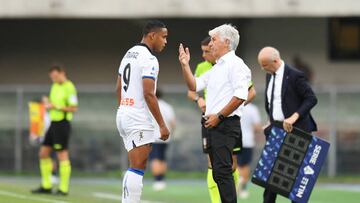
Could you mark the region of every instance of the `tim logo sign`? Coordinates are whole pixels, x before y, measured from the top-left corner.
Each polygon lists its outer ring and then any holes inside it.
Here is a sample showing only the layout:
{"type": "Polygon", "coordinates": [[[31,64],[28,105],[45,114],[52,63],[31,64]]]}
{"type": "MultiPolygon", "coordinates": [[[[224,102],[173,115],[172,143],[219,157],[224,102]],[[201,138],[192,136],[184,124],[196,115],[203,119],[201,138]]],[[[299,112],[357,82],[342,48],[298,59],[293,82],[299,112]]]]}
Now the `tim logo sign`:
{"type": "Polygon", "coordinates": [[[252,181],[256,184],[269,189],[294,201],[300,203],[308,202],[311,193],[326,157],[330,144],[322,140],[295,128],[292,133],[286,133],[282,128],[282,123],[278,122],[272,129],[271,134],[268,139],[252,178],[252,181]]]}

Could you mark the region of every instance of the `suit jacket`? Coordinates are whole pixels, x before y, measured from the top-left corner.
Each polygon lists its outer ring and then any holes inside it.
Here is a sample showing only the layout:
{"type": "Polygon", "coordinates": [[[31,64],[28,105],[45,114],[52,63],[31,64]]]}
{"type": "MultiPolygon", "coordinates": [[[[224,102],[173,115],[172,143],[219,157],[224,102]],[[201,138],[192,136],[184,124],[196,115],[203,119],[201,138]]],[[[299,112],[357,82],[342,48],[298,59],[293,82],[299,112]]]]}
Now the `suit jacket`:
{"type": "MultiPolygon", "coordinates": [[[[317,126],[313,118],[310,113],[310,111],[317,103],[317,99],[311,87],[305,77],[303,73],[290,67],[286,63],[284,69],[283,81],[281,90],[282,110],[285,118],[289,117],[295,112],[299,113],[299,119],[293,125],[307,132],[317,131],[317,126]]],[[[267,91],[269,84],[271,76],[272,75],[268,74],[266,76],[265,103],[265,108],[268,115],[270,114],[269,109],[269,105],[267,95],[267,91]]]]}

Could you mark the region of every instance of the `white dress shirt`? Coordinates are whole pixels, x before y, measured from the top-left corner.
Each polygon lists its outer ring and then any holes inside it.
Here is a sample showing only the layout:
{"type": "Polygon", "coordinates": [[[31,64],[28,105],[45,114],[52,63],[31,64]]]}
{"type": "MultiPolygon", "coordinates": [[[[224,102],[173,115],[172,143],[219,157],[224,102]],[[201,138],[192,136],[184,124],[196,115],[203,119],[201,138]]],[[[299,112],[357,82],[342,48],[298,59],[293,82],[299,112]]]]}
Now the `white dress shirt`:
{"type": "MultiPolygon", "coordinates": [[[[205,115],[214,114],[220,112],[230,101],[234,96],[240,99],[247,100],[248,93],[248,89],[251,79],[251,72],[250,70],[240,57],[236,56],[234,51],[230,51],[220,58],[214,66],[208,71],[196,79],[196,92],[203,90],[205,88],[207,89],[206,110],[205,115]]],[[[228,116],[238,115],[240,118],[241,114],[242,108],[238,108],[228,116]]]]}
{"type": "MultiPolygon", "coordinates": [[[[273,119],[275,120],[282,121],[285,119],[284,116],[282,109],[282,105],[281,94],[282,89],[283,77],[284,73],[285,65],[284,61],[281,61],[281,64],[277,71],[274,73],[276,74],[275,79],[274,95],[273,104],[273,119]]],[[[267,94],[267,96],[269,107],[270,110],[271,96],[272,88],[274,80],[274,75],[272,75],[268,85],[267,94]]]]}

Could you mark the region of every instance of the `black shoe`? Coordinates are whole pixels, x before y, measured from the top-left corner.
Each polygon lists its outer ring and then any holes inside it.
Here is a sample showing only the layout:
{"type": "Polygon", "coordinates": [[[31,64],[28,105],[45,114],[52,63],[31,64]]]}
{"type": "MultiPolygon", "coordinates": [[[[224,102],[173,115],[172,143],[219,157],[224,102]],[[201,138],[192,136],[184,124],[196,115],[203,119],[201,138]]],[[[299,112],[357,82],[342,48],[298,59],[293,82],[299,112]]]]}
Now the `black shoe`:
{"type": "Polygon", "coordinates": [[[66,196],[69,194],[66,192],[62,192],[61,190],[57,190],[54,194],[54,195],[59,196],[66,196]]]}
{"type": "Polygon", "coordinates": [[[31,193],[36,194],[51,194],[52,193],[52,189],[46,189],[42,187],[39,187],[39,188],[32,190],[31,193]]]}

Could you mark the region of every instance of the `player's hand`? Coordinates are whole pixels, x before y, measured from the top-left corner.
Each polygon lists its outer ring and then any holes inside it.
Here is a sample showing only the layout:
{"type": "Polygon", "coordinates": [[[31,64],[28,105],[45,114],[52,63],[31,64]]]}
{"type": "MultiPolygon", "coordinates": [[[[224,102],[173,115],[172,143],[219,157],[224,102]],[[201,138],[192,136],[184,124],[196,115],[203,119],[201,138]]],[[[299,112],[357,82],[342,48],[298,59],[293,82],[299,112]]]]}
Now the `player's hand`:
{"type": "Polygon", "coordinates": [[[164,125],[165,126],[161,126],[160,129],[160,139],[164,141],[165,141],[169,138],[170,132],[166,126],[164,125]]]}
{"type": "Polygon", "coordinates": [[[283,121],[283,127],[286,132],[291,132],[293,129],[293,125],[297,120],[299,117],[299,115],[296,111],[293,115],[283,121]]]}
{"type": "Polygon", "coordinates": [[[213,128],[217,126],[220,122],[220,120],[216,114],[211,114],[206,116],[205,117],[205,127],[208,128],[213,128]]]}
{"type": "Polygon", "coordinates": [[[188,48],[186,46],[185,50],[182,43],[180,43],[179,48],[179,61],[182,67],[183,66],[188,65],[190,60],[190,53],[188,48]]]}
{"type": "Polygon", "coordinates": [[[197,102],[198,106],[204,114],[205,110],[206,112],[206,104],[205,100],[201,97],[200,96],[197,102]]]}

